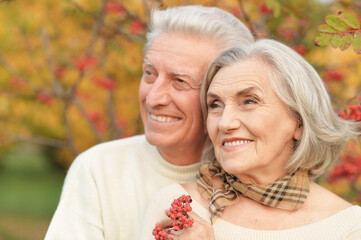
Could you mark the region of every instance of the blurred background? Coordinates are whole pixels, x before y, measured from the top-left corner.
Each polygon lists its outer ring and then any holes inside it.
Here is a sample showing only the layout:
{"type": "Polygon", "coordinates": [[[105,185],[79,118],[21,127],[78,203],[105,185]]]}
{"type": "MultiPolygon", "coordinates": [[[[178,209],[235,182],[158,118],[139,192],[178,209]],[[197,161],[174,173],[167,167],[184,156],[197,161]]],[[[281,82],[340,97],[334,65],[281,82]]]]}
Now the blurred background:
{"type": "MultiPolygon", "coordinates": [[[[217,6],[230,12],[245,22],[258,38],[269,37],[286,43],[313,64],[325,82],[331,95],[335,111],[343,118],[361,122],[361,1],[353,0],[295,0],[291,1],[281,0],[168,0],[60,0],[56,1],[40,0],[27,1],[15,0],[0,0],[0,240],[24,240],[43,239],[47,228],[59,200],[61,189],[67,169],[78,154],[97,143],[143,133],[139,116],[137,90],[142,73],[141,68],[143,55],[142,48],[145,41],[146,20],[151,8],[156,4],[161,8],[189,4],[201,4],[209,6],[217,6]]],[[[346,144],[344,152],[335,167],[316,181],[355,204],[361,204],[361,149],[354,141],[346,144]]]]}

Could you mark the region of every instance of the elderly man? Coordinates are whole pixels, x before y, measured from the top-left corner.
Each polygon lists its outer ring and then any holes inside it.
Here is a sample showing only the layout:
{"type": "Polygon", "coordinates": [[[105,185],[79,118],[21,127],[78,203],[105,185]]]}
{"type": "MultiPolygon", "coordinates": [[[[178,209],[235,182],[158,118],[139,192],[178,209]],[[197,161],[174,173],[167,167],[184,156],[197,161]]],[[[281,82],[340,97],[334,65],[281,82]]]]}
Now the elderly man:
{"type": "Polygon", "coordinates": [[[153,10],[150,20],[143,66],[143,74],[139,89],[140,111],[146,134],[109,142],[95,146],[78,156],[68,172],[59,204],[51,223],[45,239],[137,239],[145,209],[150,198],[159,188],[174,182],[182,183],[195,180],[205,139],[205,135],[202,119],[199,95],[203,76],[211,61],[224,50],[235,45],[252,43],[254,39],[249,30],[234,16],[218,8],[197,6],[185,6],[159,10],[153,10]]]}

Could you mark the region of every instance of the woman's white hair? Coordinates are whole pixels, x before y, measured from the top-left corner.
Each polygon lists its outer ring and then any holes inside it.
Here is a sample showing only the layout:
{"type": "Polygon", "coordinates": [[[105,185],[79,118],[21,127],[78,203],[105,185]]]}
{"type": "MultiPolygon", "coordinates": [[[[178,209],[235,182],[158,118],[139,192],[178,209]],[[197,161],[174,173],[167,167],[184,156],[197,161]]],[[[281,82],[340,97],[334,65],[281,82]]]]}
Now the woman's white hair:
{"type": "Polygon", "coordinates": [[[242,44],[248,44],[254,41],[254,37],[246,26],[237,18],[231,14],[223,10],[216,7],[207,7],[199,5],[190,5],[186,6],[179,6],[162,10],[155,8],[152,11],[148,23],[148,31],[146,35],[147,41],[143,50],[146,52],[156,37],[162,33],[174,33],[189,34],[196,37],[204,37],[214,39],[220,43],[223,50],[242,44]]]}
{"type": "MultiPolygon", "coordinates": [[[[323,82],[316,71],[306,60],[293,50],[285,45],[274,40],[262,39],[247,46],[242,45],[233,48],[226,51],[213,62],[208,70],[202,85],[201,94],[202,111],[206,120],[207,116],[206,94],[214,77],[221,67],[252,59],[258,59],[265,63],[268,67],[269,77],[275,92],[278,96],[285,104],[290,112],[299,122],[299,126],[303,126],[302,138],[294,143],[294,151],[287,164],[286,171],[293,172],[299,169],[307,169],[312,179],[325,172],[328,168],[332,166],[338,158],[346,141],[350,139],[357,139],[361,132],[361,123],[357,123],[345,120],[338,116],[334,111],[332,107],[329,95],[323,82]]],[[[208,137],[203,155],[203,160],[212,161],[216,160],[213,147],[208,137]]]]}

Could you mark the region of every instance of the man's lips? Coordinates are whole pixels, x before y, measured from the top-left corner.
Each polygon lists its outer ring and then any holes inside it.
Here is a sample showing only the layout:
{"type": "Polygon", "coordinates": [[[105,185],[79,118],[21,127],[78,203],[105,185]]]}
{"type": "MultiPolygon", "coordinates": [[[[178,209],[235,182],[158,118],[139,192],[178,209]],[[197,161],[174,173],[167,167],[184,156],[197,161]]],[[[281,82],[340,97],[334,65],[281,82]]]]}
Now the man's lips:
{"type": "Polygon", "coordinates": [[[156,115],[152,113],[149,114],[151,119],[156,121],[159,122],[169,122],[167,123],[175,122],[180,120],[180,118],[176,117],[167,116],[163,115],[156,115]]]}

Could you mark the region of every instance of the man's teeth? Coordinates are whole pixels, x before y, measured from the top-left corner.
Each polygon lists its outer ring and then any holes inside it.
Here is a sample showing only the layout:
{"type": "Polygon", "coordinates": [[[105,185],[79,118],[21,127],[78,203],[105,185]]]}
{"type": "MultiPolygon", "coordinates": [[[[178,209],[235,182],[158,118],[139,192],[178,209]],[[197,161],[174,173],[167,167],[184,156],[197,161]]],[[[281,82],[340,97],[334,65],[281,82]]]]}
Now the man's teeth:
{"type": "Polygon", "coordinates": [[[169,117],[161,116],[157,116],[153,114],[150,114],[151,119],[161,122],[174,122],[178,121],[178,118],[169,117]]]}
{"type": "Polygon", "coordinates": [[[228,142],[224,142],[224,146],[234,146],[250,143],[251,141],[249,140],[235,140],[237,141],[228,142]]]}

